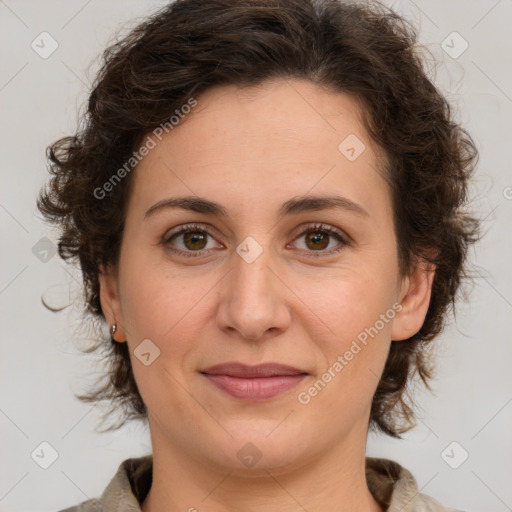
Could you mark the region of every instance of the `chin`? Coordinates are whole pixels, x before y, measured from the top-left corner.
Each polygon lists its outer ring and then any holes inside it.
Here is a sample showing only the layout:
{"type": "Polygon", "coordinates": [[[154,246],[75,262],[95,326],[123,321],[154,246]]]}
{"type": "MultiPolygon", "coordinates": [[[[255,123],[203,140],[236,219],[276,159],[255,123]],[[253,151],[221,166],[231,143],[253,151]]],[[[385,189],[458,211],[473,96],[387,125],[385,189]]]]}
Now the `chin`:
{"type": "Polygon", "coordinates": [[[257,477],[262,476],[269,477],[268,473],[277,474],[284,473],[304,465],[313,457],[312,449],[314,445],[318,445],[318,436],[310,435],[310,444],[308,449],[307,436],[305,432],[292,432],[283,425],[279,426],[279,422],[252,420],[249,425],[238,422],[236,426],[230,425],[226,430],[233,433],[233,437],[226,435],[216,443],[213,437],[205,436],[210,441],[205,449],[210,453],[210,457],[219,465],[231,471],[236,475],[257,477]],[[217,450],[211,451],[214,446],[217,450]]]}

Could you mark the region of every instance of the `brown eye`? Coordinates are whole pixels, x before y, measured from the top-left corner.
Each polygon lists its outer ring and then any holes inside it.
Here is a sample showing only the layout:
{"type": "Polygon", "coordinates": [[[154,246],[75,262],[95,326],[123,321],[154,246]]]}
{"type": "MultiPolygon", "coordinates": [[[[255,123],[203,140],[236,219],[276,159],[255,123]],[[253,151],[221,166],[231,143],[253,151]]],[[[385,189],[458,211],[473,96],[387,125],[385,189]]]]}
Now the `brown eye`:
{"type": "Polygon", "coordinates": [[[207,237],[208,235],[203,232],[194,231],[190,231],[183,234],[183,242],[186,248],[190,250],[201,250],[205,248],[207,241],[207,237]]]}
{"type": "Polygon", "coordinates": [[[299,249],[307,253],[308,256],[318,257],[331,255],[343,249],[345,246],[350,245],[347,238],[341,232],[336,229],[326,225],[315,225],[309,227],[300,234],[294,241],[304,240],[303,244],[299,244],[299,249]]]}
{"type": "Polygon", "coordinates": [[[204,255],[214,248],[222,248],[222,244],[214,244],[215,240],[213,236],[201,226],[193,225],[185,225],[174,231],[164,235],[161,242],[164,246],[175,253],[186,256],[200,256],[204,255]]]}
{"type": "Polygon", "coordinates": [[[311,231],[306,234],[306,244],[310,248],[314,250],[322,250],[326,248],[329,244],[330,235],[325,233],[319,232],[315,232],[311,231]]]}

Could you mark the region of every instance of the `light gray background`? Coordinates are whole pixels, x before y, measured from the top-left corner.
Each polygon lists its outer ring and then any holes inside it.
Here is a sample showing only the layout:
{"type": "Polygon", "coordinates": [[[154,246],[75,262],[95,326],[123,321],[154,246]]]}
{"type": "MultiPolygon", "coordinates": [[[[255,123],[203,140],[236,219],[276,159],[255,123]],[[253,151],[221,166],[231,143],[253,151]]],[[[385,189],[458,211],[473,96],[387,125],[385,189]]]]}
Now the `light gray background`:
{"type": "MultiPolygon", "coordinates": [[[[151,452],[149,433],[135,424],[116,433],[99,434],[94,431],[100,411],[75,399],[72,392],[80,392],[99,369],[94,356],[81,356],[74,341],[80,318],[79,272],[63,264],[57,255],[44,264],[31,250],[43,236],[55,241],[55,235],[37,216],[34,198],[47,177],[44,150],[51,141],[74,132],[78,109],[83,102],[97,66],[95,59],[119,30],[125,31],[139,18],[164,4],[160,1],[38,1],[0,0],[0,53],[1,164],[0,215],[2,234],[0,277],[1,338],[2,343],[0,421],[2,440],[0,483],[0,511],[55,511],[101,494],[122,460],[151,452]],[[60,46],[48,59],[42,59],[30,46],[43,30],[49,32],[60,46]],[[40,468],[30,455],[45,440],[58,452],[58,459],[47,469],[40,468]],[[42,295],[55,305],[73,301],[75,305],[59,314],[50,313],[40,304],[42,295]]],[[[476,281],[470,303],[460,307],[457,322],[452,324],[438,341],[438,379],[433,383],[436,396],[421,391],[417,395],[422,410],[417,428],[400,441],[371,435],[367,454],[395,459],[413,472],[422,491],[449,505],[471,511],[512,511],[512,443],[511,439],[512,407],[510,320],[512,312],[510,219],[512,208],[511,144],[511,1],[402,1],[394,2],[394,7],[420,27],[420,40],[433,54],[437,64],[430,60],[431,72],[456,109],[458,117],[471,132],[482,155],[472,192],[487,235],[471,256],[483,276],[476,281]],[[447,454],[456,462],[465,449],[470,457],[457,469],[450,468],[441,455],[453,440],[460,444],[447,454]],[[463,54],[454,59],[441,49],[443,40],[457,52],[464,42],[452,34],[456,30],[469,45],[463,54]]]]}

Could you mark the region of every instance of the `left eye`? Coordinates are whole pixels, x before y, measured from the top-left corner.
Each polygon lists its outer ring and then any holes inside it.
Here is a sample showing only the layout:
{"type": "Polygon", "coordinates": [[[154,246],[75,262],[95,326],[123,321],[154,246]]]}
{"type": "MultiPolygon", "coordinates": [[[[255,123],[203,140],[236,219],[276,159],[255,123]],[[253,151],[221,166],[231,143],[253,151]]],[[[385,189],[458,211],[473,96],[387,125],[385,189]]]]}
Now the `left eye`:
{"type": "Polygon", "coordinates": [[[329,254],[341,250],[344,246],[348,244],[347,240],[336,230],[328,226],[318,225],[307,228],[295,240],[304,239],[304,247],[299,248],[313,253],[322,253],[320,254],[311,254],[314,256],[319,256],[326,253],[329,254]],[[327,249],[333,239],[338,242],[338,247],[327,249]]]}
{"type": "Polygon", "coordinates": [[[207,247],[208,237],[210,237],[213,241],[214,239],[209,233],[199,226],[182,226],[178,231],[164,239],[163,242],[166,245],[173,245],[170,243],[177,239],[181,239],[182,243],[175,251],[180,253],[193,252],[197,253],[204,250],[209,250],[214,247],[207,247]]]}

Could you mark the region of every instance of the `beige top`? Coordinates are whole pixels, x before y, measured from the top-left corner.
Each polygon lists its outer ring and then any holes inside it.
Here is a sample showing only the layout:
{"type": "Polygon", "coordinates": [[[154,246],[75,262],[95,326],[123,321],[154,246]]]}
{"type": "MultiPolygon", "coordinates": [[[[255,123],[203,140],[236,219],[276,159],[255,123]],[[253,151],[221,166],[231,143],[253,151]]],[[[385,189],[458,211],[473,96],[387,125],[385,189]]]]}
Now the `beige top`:
{"type": "MultiPolygon", "coordinates": [[[[446,508],[432,498],[420,493],[416,481],[410,472],[395,462],[387,459],[366,457],[366,476],[369,489],[379,504],[388,512],[462,512],[456,509],[446,508]]],[[[141,512],[140,505],[148,494],[152,481],[152,471],[153,463],[152,454],[143,457],[127,459],[121,463],[117,472],[104,491],[100,498],[95,498],[59,512],[141,512]]]]}

